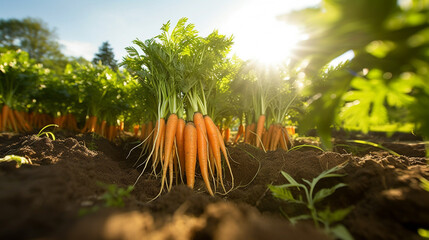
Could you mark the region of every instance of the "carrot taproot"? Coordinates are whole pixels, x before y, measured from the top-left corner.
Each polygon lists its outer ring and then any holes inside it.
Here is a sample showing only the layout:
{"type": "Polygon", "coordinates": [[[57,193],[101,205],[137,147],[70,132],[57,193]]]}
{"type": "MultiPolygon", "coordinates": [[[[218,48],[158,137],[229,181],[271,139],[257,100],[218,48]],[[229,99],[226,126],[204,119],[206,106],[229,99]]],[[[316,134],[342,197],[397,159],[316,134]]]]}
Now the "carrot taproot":
{"type": "Polygon", "coordinates": [[[2,124],[1,129],[2,131],[6,131],[6,129],[7,121],[9,112],[9,108],[5,103],[2,108],[2,122],[1,120],[2,124]]]}
{"type": "MultiPolygon", "coordinates": [[[[163,149],[162,145],[164,144],[163,139],[163,133],[165,133],[165,119],[163,118],[159,118],[155,125],[155,130],[153,138],[154,148],[153,150],[154,152],[152,164],[152,169],[153,173],[156,173],[156,169],[160,160],[160,156],[162,156],[162,149],[163,149]]],[[[163,164],[162,161],[161,164],[163,164]]]]}
{"type": "Polygon", "coordinates": [[[193,117],[193,121],[196,127],[197,131],[197,142],[198,160],[200,167],[201,174],[205,183],[207,189],[210,195],[214,196],[213,191],[212,191],[209,179],[208,168],[208,150],[207,135],[207,131],[205,126],[205,122],[202,114],[198,112],[195,112],[193,117]]]}
{"type": "Polygon", "coordinates": [[[145,140],[145,134],[147,126],[146,122],[145,124],[144,122],[141,126],[140,135],[140,140],[145,140]]]}
{"type": "Polygon", "coordinates": [[[162,190],[166,176],[167,172],[167,170],[170,166],[170,174],[171,178],[170,181],[172,181],[172,175],[173,165],[172,160],[170,160],[174,142],[175,137],[177,128],[178,117],[174,113],[169,116],[165,129],[164,150],[164,154],[163,169],[161,181],[161,190],[162,190]]]}
{"type": "Polygon", "coordinates": [[[273,137],[270,145],[270,149],[271,151],[275,151],[276,150],[279,143],[280,138],[282,135],[282,130],[280,125],[278,123],[275,127],[275,129],[273,131],[273,137]]]}
{"type": "Polygon", "coordinates": [[[221,133],[218,131],[217,130],[218,135],[217,133],[218,136],[220,147],[221,150],[225,159],[225,161],[229,169],[230,174],[231,178],[232,185],[231,187],[231,191],[234,187],[234,178],[228,157],[226,150],[225,144],[222,137],[221,133]]]}
{"type": "Polygon", "coordinates": [[[238,130],[236,137],[234,139],[234,143],[236,144],[243,134],[244,128],[243,124],[240,124],[238,130]]]}
{"type": "Polygon", "coordinates": [[[106,120],[104,120],[101,122],[100,129],[100,135],[104,137],[106,137],[106,124],[107,124],[106,120]]]}
{"type": "Polygon", "coordinates": [[[184,135],[185,123],[184,119],[180,118],[178,121],[176,133],[176,141],[178,156],[179,161],[180,165],[180,172],[182,177],[184,176],[185,170],[185,159],[184,140],[184,135]]]}
{"type": "Polygon", "coordinates": [[[287,142],[286,138],[284,134],[285,129],[282,126],[281,131],[282,131],[280,141],[280,146],[283,150],[287,151],[288,149],[287,142]]]}
{"type": "Polygon", "coordinates": [[[230,128],[228,127],[226,127],[224,131],[224,142],[227,143],[229,141],[230,137],[230,128]]]}
{"type": "Polygon", "coordinates": [[[256,134],[256,142],[255,146],[259,148],[261,145],[261,139],[264,126],[266,118],[265,115],[260,115],[257,123],[256,134]]]}
{"type": "Polygon", "coordinates": [[[197,131],[195,126],[193,122],[188,122],[185,127],[184,132],[184,141],[185,159],[186,185],[192,189],[193,189],[195,182],[195,170],[196,166],[197,148],[197,131]]]}
{"type": "Polygon", "coordinates": [[[137,124],[136,123],[133,127],[134,136],[133,134],[133,136],[137,138],[138,137],[139,129],[140,131],[140,126],[137,124]]]}
{"type": "Polygon", "coordinates": [[[223,181],[221,165],[221,156],[219,139],[218,134],[218,130],[215,125],[211,118],[208,116],[204,116],[205,126],[206,128],[211,151],[212,151],[215,162],[215,165],[218,179],[220,179],[221,185],[224,191],[226,192],[223,181]]]}

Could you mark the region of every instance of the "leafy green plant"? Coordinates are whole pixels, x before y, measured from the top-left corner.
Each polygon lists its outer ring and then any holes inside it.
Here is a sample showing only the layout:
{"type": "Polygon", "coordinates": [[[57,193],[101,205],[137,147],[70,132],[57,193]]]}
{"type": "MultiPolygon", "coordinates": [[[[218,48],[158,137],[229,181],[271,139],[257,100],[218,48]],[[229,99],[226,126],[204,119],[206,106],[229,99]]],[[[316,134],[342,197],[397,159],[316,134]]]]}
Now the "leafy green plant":
{"type": "Polygon", "coordinates": [[[51,127],[60,127],[56,124],[49,124],[44,127],[38,132],[37,136],[40,137],[44,135],[46,135],[49,139],[49,135],[54,141],[56,139],[54,134],[53,133],[49,131],[49,132],[44,131],[46,128],[51,127]]]}
{"type": "Polygon", "coordinates": [[[338,189],[347,186],[343,183],[339,183],[329,188],[323,188],[315,192],[316,187],[320,180],[327,178],[344,176],[344,174],[333,173],[341,169],[345,166],[343,165],[339,165],[325,171],[311,181],[311,182],[305,179],[301,179],[305,184],[298,183],[295,179],[285,172],[281,171],[281,173],[289,183],[278,186],[270,185],[268,186],[274,197],[284,200],[288,202],[303,205],[308,209],[309,214],[305,214],[288,218],[291,222],[293,224],[300,220],[312,219],[316,227],[319,227],[319,224],[322,223],[326,232],[335,236],[341,239],[353,239],[347,229],[342,225],[337,223],[340,221],[351,211],[351,208],[341,209],[333,211],[328,207],[323,210],[319,210],[315,205],[320,202],[332,194],[338,189]],[[298,196],[294,196],[292,192],[292,188],[296,188],[300,191],[298,196]]]}
{"type": "Polygon", "coordinates": [[[3,158],[0,158],[0,162],[5,162],[16,161],[17,165],[16,165],[18,169],[22,164],[32,164],[31,160],[24,157],[19,156],[15,155],[7,155],[3,158]]]}
{"type": "MultiPolygon", "coordinates": [[[[429,181],[424,178],[420,178],[420,183],[421,181],[420,185],[425,191],[429,192],[429,181]]],[[[429,231],[428,229],[424,229],[420,228],[418,230],[418,234],[422,237],[428,239],[429,239],[429,231]]]]}
{"type": "Polygon", "coordinates": [[[124,207],[124,199],[129,197],[131,192],[134,188],[133,186],[129,186],[126,188],[121,188],[114,184],[107,184],[99,183],[102,187],[106,189],[106,191],[101,197],[102,200],[104,200],[104,206],[107,207],[124,207]]]}
{"type": "MultiPolygon", "coordinates": [[[[118,187],[116,184],[103,184],[105,183],[98,182],[97,184],[103,188],[105,189],[105,193],[98,198],[99,199],[103,201],[104,208],[105,207],[123,207],[125,206],[124,199],[129,197],[131,192],[134,188],[133,186],[129,186],[125,188],[118,187]]],[[[98,211],[100,208],[99,204],[89,208],[81,208],[78,213],[79,216],[82,216],[98,211]]]]}

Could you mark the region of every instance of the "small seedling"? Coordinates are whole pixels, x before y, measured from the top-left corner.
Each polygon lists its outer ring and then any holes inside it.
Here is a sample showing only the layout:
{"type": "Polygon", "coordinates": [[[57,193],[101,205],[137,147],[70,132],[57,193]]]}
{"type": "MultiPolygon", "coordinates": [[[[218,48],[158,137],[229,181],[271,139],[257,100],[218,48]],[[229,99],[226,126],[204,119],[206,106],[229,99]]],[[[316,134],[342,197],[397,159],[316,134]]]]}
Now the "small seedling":
{"type": "Polygon", "coordinates": [[[298,145],[293,147],[288,150],[288,152],[291,151],[297,150],[302,148],[304,147],[308,147],[317,149],[323,152],[324,152],[326,151],[321,148],[317,146],[309,144],[301,144],[303,145],[298,145]]]}
{"type": "Polygon", "coordinates": [[[394,151],[379,144],[367,141],[361,140],[347,140],[347,142],[363,144],[378,148],[382,149],[386,151],[395,156],[400,156],[400,154],[399,154],[394,151]]]}
{"type": "MultiPolygon", "coordinates": [[[[420,178],[420,183],[421,181],[420,185],[425,191],[429,192],[429,181],[424,178],[420,178]]],[[[427,229],[419,228],[418,231],[418,233],[422,238],[429,239],[429,230],[427,229]]]]}
{"type": "Polygon", "coordinates": [[[59,127],[59,125],[55,124],[50,124],[48,125],[47,125],[41,129],[37,135],[38,137],[42,137],[40,136],[46,135],[49,139],[49,135],[52,139],[53,140],[55,140],[55,135],[51,132],[44,132],[45,129],[49,127],[59,127]]]}
{"type": "Polygon", "coordinates": [[[124,199],[129,197],[131,192],[134,188],[133,186],[129,186],[126,188],[121,188],[114,184],[107,184],[99,183],[99,185],[106,189],[106,191],[101,197],[102,201],[103,199],[105,203],[104,205],[107,207],[124,207],[124,199]]]}
{"type": "Polygon", "coordinates": [[[282,171],[281,174],[285,177],[288,182],[287,184],[279,185],[275,186],[271,185],[268,186],[274,197],[293,203],[305,205],[310,213],[288,218],[291,222],[293,224],[300,220],[312,219],[317,228],[321,222],[324,226],[325,230],[328,234],[332,234],[338,238],[348,240],[353,238],[346,228],[343,225],[339,224],[332,225],[342,220],[351,210],[351,208],[342,209],[336,210],[332,212],[329,207],[323,210],[316,209],[316,203],[320,202],[332,194],[338,189],[347,186],[343,183],[339,183],[330,188],[323,188],[314,193],[317,184],[321,179],[333,177],[341,177],[345,175],[343,174],[332,173],[344,167],[344,165],[339,165],[331,169],[325,171],[315,178],[311,182],[305,179],[303,179],[304,184],[299,183],[288,174],[282,171]],[[305,191],[300,193],[297,197],[293,196],[291,189],[296,188],[305,191]]]}
{"type": "MultiPolygon", "coordinates": [[[[97,184],[105,189],[105,193],[98,198],[98,199],[103,201],[104,208],[105,207],[124,207],[125,204],[124,199],[129,197],[131,192],[134,188],[133,186],[129,186],[126,188],[121,188],[114,184],[106,184],[99,182],[97,184]]],[[[89,208],[81,208],[78,213],[79,216],[83,216],[97,211],[101,208],[97,205],[89,208]]]]}
{"type": "Polygon", "coordinates": [[[17,165],[15,166],[18,168],[23,164],[32,164],[31,160],[27,159],[27,158],[15,155],[7,155],[3,158],[0,158],[0,162],[5,162],[16,161],[17,165]]]}

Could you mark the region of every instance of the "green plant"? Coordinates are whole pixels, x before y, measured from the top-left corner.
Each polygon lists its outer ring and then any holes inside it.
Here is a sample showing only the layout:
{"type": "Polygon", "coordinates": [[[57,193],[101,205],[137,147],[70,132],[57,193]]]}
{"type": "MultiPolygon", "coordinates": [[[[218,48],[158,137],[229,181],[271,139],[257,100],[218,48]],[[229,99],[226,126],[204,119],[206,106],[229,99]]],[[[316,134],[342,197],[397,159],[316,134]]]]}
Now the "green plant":
{"type": "Polygon", "coordinates": [[[15,161],[17,162],[17,168],[18,168],[23,164],[32,164],[31,160],[27,159],[27,158],[15,155],[7,155],[3,158],[0,158],[0,162],[4,162],[15,161]]]}
{"type": "Polygon", "coordinates": [[[341,209],[333,211],[328,207],[323,210],[319,210],[315,205],[320,202],[332,194],[338,189],[347,186],[343,183],[339,183],[329,188],[323,188],[314,193],[316,187],[320,180],[327,178],[344,176],[344,174],[333,173],[341,169],[345,166],[343,165],[339,165],[321,173],[320,175],[315,178],[311,182],[305,179],[301,179],[305,184],[298,183],[295,179],[285,172],[281,171],[281,173],[289,183],[278,186],[270,185],[268,186],[274,197],[293,203],[304,205],[309,210],[309,214],[305,214],[293,217],[289,217],[286,215],[291,222],[293,224],[300,220],[312,219],[316,227],[319,227],[319,224],[322,223],[326,232],[335,236],[341,239],[353,239],[347,229],[342,225],[337,223],[340,221],[351,211],[351,208],[341,209]],[[292,188],[297,188],[300,190],[299,194],[296,198],[292,193],[292,188]]]}
{"type": "MultiPolygon", "coordinates": [[[[96,183],[103,188],[105,189],[105,190],[104,194],[99,197],[98,199],[102,200],[103,202],[104,207],[124,207],[125,203],[124,204],[124,199],[129,197],[131,192],[134,188],[133,186],[129,186],[125,188],[118,187],[116,184],[105,184],[100,182],[96,183]]],[[[98,204],[89,208],[83,208],[79,209],[78,215],[83,216],[97,211],[101,208],[98,204]]]]}
{"type": "Polygon", "coordinates": [[[385,150],[391,154],[396,156],[400,156],[400,154],[399,154],[394,151],[379,144],[367,141],[361,140],[347,140],[347,142],[349,142],[363,144],[378,148],[385,150]]]}
{"type": "Polygon", "coordinates": [[[56,139],[54,134],[51,132],[44,132],[45,129],[52,126],[55,127],[60,127],[56,124],[51,124],[47,125],[40,130],[37,135],[39,137],[44,136],[42,135],[46,135],[49,138],[50,135],[53,141],[54,140],[56,139]]]}
{"type": "Polygon", "coordinates": [[[121,188],[114,184],[107,184],[99,183],[99,185],[103,187],[106,191],[101,197],[102,200],[104,200],[104,206],[107,207],[124,207],[124,199],[129,197],[131,192],[134,188],[133,186],[129,186],[126,188],[121,188]]]}
{"type": "Polygon", "coordinates": [[[308,147],[317,149],[323,152],[325,152],[325,150],[317,146],[309,144],[301,144],[303,145],[298,145],[293,147],[288,150],[288,152],[291,151],[300,149],[304,147],[308,147]]]}
{"type": "MultiPolygon", "coordinates": [[[[421,181],[420,185],[425,191],[429,192],[429,181],[424,178],[420,178],[420,183],[421,181]]],[[[418,230],[418,234],[422,237],[428,239],[429,239],[429,230],[420,228],[418,230]]]]}

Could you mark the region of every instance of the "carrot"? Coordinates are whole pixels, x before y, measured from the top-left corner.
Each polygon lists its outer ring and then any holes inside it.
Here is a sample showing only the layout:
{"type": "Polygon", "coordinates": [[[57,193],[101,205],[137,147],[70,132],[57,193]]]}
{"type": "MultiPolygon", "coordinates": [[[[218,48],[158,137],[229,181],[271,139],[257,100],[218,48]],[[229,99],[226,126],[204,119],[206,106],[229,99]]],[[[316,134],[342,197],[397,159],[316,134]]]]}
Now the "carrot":
{"type": "Polygon", "coordinates": [[[161,182],[161,192],[164,185],[165,177],[166,179],[167,170],[169,167],[171,168],[170,173],[171,178],[170,181],[172,181],[172,175],[173,165],[172,160],[170,161],[174,141],[176,133],[177,127],[178,118],[176,114],[172,113],[169,117],[165,128],[165,139],[164,146],[165,146],[163,170],[161,182]]]}
{"type": "Polygon", "coordinates": [[[195,126],[193,122],[188,122],[185,127],[184,132],[184,140],[185,160],[186,180],[186,184],[192,189],[193,189],[195,181],[195,170],[196,166],[197,148],[197,131],[195,126]]]}
{"type": "Polygon", "coordinates": [[[141,126],[140,136],[140,140],[145,140],[145,133],[147,125],[148,124],[143,123],[141,126]]]}
{"type": "Polygon", "coordinates": [[[201,173],[207,189],[210,195],[214,196],[213,192],[211,188],[209,179],[208,170],[208,161],[207,136],[207,132],[204,119],[201,113],[197,112],[195,112],[193,118],[197,131],[197,145],[198,157],[201,173]]]}
{"type": "Polygon", "coordinates": [[[229,169],[229,170],[231,177],[232,186],[231,187],[231,191],[234,187],[234,177],[232,171],[232,169],[229,162],[228,157],[226,150],[226,148],[222,137],[220,132],[218,130],[217,133],[220,145],[220,148],[224,156],[226,162],[229,169]]]}
{"type": "Polygon", "coordinates": [[[220,145],[218,135],[218,130],[215,125],[211,118],[209,116],[205,116],[204,118],[205,124],[207,131],[208,138],[215,162],[216,172],[217,170],[217,175],[220,180],[222,188],[226,192],[223,181],[221,165],[221,160],[220,145]]]}
{"type": "Polygon", "coordinates": [[[286,151],[288,150],[287,141],[284,134],[285,129],[282,126],[281,130],[281,134],[280,143],[281,148],[286,151]]]}
{"type": "Polygon", "coordinates": [[[245,143],[249,143],[250,131],[250,124],[248,125],[246,125],[244,135],[244,141],[245,143]]]}
{"type": "Polygon", "coordinates": [[[265,115],[260,115],[257,123],[256,134],[256,147],[260,148],[262,134],[266,118],[265,115]]]}
{"type": "Polygon", "coordinates": [[[161,145],[163,144],[162,139],[162,135],[164,131],[165,127],[165,122],[164,118],[160,118],[157,122],[155,126],[155,133],[153,137],[154,145],[155,146],[154,151],[153,165],[152,165],[154,173],[156,171],[156,167],[158,163],[158,159],[159,149],[161,149],[161,145]]]}
{"type": "Polygon", "coordinates": [[[0,129],[2,131],[6,131],[6,125],[8,117],[9,112],[9,108],[5,103],[2,108],[2,122],[1,120],[2,125],[0,129]]]}
{"type": "Polygon", "coordinates": [[[104,120],[103,120],[100,126],[100,135],[104,137],[106,137],[106,126],[107,122],[104,120]]]}
{"type": "Polygon", "coordinates": [[[140,126],[137,124],[133,126],[134,137],[136,137],[137,139],[138,135],[140,126]]]}
{"type": "Polygon", "coordinates": [[[237,143],[241,136],[242,134],[243,136],[244,126],[241,124],[240,123],[237,134],[234,140],[234,143],[237,143]]]}
{"type": "Polygon", "coordinates": [[[264,135],[263,140],[263,145],[266,151],[268,149],[271,138],[273,133],[274,127],[274,126],[272,123],[268,129],[268,132],[264,135]]]}
{"type": "Polygon", "coordinates": [[[176,140],[178,155],[179,160],[180,164],[180,169],[181,175],[183,178],[185,171],[185,159],[184,140],[184,136],[185,122],[182,118],[178,120],[178,121],[176,133],[176,140]]]}
{"type": "Polygon", "coordinates": [[[230,138],[230,129],[228,126],[226,129],[225,127],[224,134],[224,140],[226,144],[229,140],[230,138]]]}
{"type": "Polygon", "coordinates": [[[272,140],[270,145],[270,149],[271,151],[275,151],[276,150],[279,143],[280,138],[282,135],[282,130],[280,124],[276,125],[274,130],[272,131],[274,132],[273,135],[272,140]]]}

